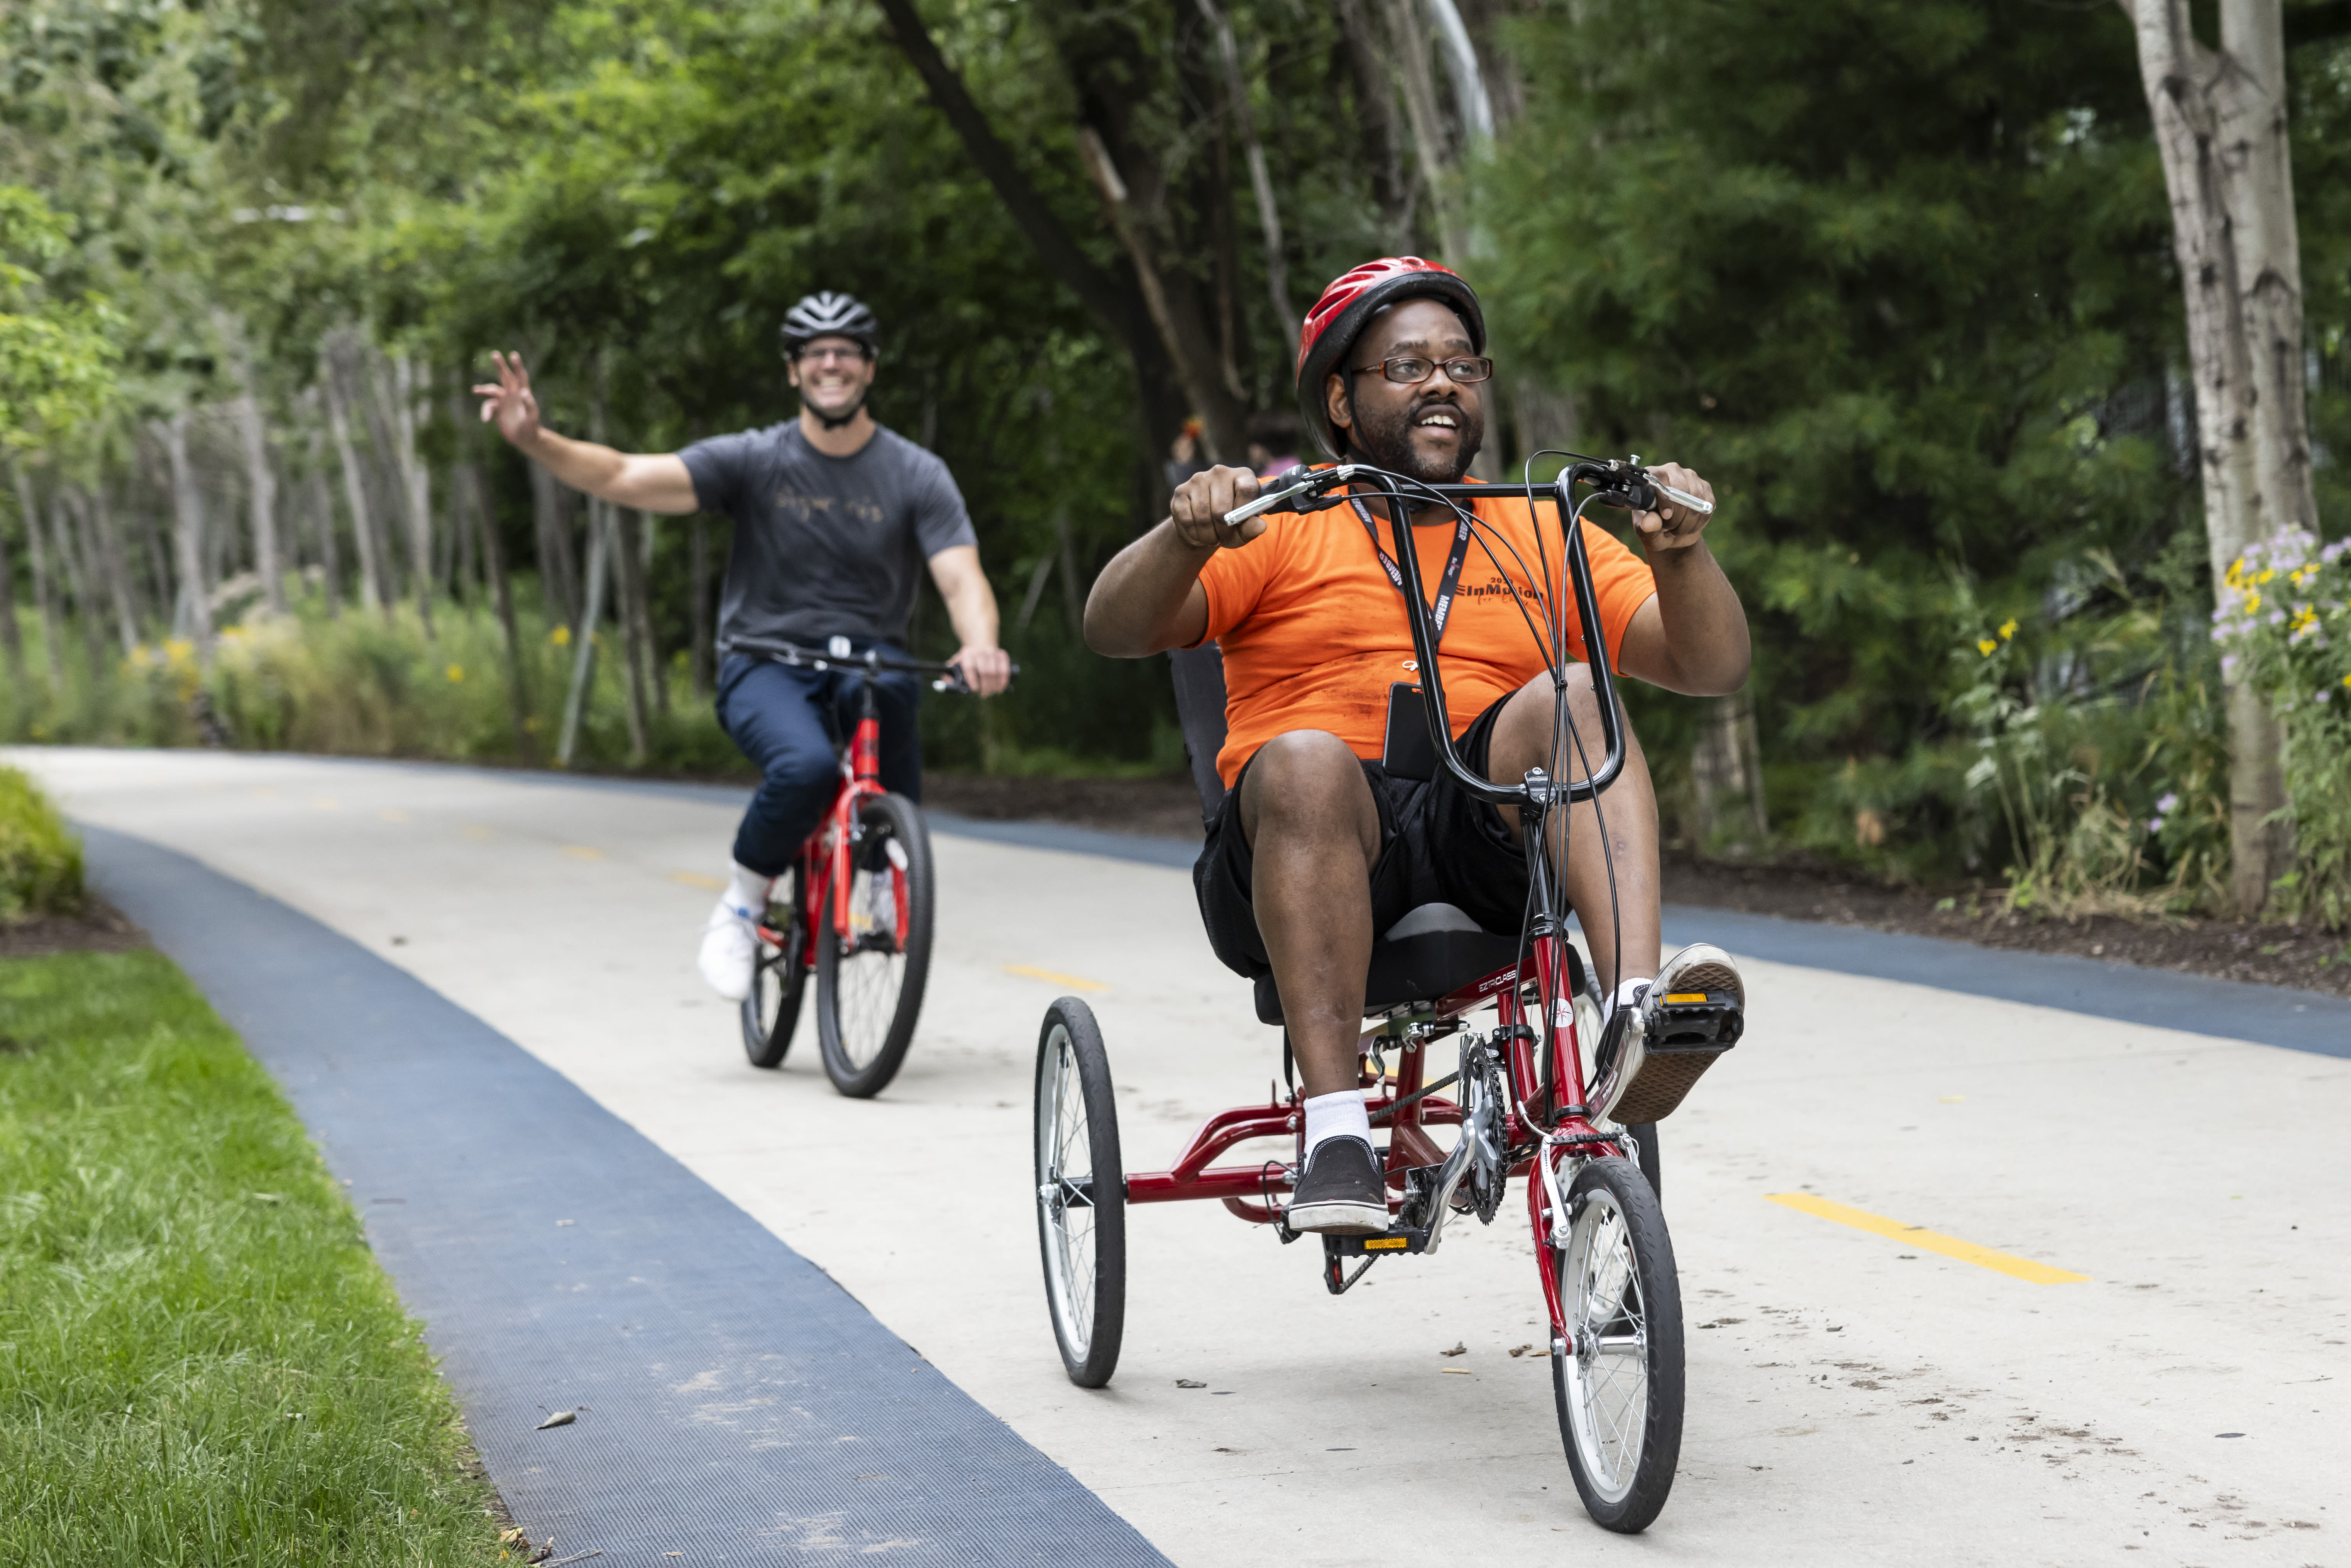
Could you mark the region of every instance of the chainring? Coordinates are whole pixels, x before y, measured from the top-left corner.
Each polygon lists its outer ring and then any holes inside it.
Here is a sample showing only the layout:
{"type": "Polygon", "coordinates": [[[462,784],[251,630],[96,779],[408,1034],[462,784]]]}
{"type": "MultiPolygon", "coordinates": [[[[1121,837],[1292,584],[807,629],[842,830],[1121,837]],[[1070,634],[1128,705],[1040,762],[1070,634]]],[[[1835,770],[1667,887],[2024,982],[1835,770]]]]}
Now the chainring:
{"type": "Polygon", "coordinates": [[[1504,1128],[1506,1086],[1501,1066],[1489,1048],[1481,1045],[1466,1051],[1461,1075],[1468,1090],[1462,1137],[1472,1140],[1472,1155],[1460,1186],[1468,1203],[1456,1199],[1456,1208],[1475,1214],[1482,1224],[1490,1224],[1499,1211],[1506,1191],[1509,1169],[1504,1128]]]}

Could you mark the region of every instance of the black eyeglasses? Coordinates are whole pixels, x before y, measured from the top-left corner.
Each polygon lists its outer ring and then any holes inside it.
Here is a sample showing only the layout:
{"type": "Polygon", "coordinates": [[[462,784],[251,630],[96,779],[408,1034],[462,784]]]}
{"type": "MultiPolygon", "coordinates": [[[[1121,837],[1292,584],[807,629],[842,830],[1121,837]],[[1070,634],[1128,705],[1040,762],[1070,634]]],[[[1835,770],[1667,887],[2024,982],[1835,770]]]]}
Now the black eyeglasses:
{"type": "Polygon", "coordinates": [[[1390,382],[1410,386],[1428,380],[1441,366],[1449,380],[1458,384],[1471,384],[1490,379],[1494,369],[1491,358],[1463,356],[1437,361],[1419,356],[1397,356],[1375,364],[1353,368],[1355,375],[1377,371],[1390,382]]]}

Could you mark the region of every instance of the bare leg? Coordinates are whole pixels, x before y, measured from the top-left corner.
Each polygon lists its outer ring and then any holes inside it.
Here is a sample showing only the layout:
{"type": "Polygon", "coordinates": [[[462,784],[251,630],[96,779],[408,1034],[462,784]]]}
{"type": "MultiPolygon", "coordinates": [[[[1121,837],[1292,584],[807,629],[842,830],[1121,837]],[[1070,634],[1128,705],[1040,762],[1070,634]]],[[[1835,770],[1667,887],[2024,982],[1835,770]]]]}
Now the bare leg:
{"type": "Polygon", "coordinates": [[[1295,731],[1278,737],[1258,751],[1241,788],[1240,824],[1253,852],[1252,900],[1258,924],[1275,972],[1291,1042],[1309,1097],[1353,1089],[1360,1082],[1357,1049],[1373,938],[1369,873],[1381,848],[1378,810],[1355,754],[1335,736],[1321,731],[1295,731]]]}
{"type": "MultiPolygon", "coordinates": [[[[1656,797],[1643,751],[1628,727],[1624,770],[1596,803],[1588,801],[1550,813],[1554,865],[1563,863],[1564,891],[1583,926],[1602,988],[1610,990],[1620,977],[1654,977],[1661,956],[1658,830],[1656,797]],[[1612,921],[1609,875],[1613,861],[1616,908],[1612,921]],[[1599,825],[1604,819],[1608,848],[1604,853],[1599,825]]],[[[1498,718],[1489,747],[1489,776],[1499,782],[1516,782],[1529,768],[1541,767],[1563,784],[1585,777],[1584,761],[1597,768],[1604,758],[1598,707],[1587,665],[1576,664],[1569,669],[1569,715],[1583,746],[1581,754],[1562,728],[1558,755],[1552,755],[1553,693],[1549,675],[1540,675],[1514,694],[1498,718]]],[[[1505,807],[1500,813],[1515,833],[1519,830],[1518,810],[1505,807]]]]}

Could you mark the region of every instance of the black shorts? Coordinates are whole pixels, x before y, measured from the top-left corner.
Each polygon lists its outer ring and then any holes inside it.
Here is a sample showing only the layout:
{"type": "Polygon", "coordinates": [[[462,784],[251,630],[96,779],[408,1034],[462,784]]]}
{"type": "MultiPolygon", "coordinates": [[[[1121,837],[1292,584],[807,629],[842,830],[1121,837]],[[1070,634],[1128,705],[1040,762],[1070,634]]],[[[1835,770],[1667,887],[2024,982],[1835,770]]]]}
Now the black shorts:
{"type": "MultiPolygon", "coordinates": [[[[1373,930],[1382,934],[1414,908],[1431,902],[1457,904],[1489,932],[1513,934],[1522,925],[1529,873],[1524,853],[1493,806],[1465,794],[1441,768],[1437,779],[1426,781],[1390,778],[1377,761],[1360,762],[1379,811],[1382,847],[1371,873],[1373,930]]],[[[1240,789],[1254,755],[1217,810],[1193,872],[1196,895],[1212,949],[1226,966],[1252,980],[1271,971],[1251,903],[1253,854],[1238,819],[1240,789]]],[[[1469,771],[1486,777],[1490,737],[1507,696],[1486,708],[1457,741],[1457,750],[1469,771]]]]}

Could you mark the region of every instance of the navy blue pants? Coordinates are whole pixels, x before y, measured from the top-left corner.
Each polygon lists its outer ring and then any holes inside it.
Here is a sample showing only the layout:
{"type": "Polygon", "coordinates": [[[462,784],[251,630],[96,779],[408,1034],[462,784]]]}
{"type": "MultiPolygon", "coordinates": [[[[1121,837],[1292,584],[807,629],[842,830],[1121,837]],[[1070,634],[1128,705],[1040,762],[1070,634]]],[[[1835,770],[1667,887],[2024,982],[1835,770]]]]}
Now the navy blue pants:
{"type": "MultiPolygon", "coordinates": [[[[716,698],[716,716],[724,731],[761,771],[762,780],[741,823],[733,853],[737,862],[762,874],[778,875],[789,868],[831,799],[838,768],[836,744],[845,746],[861,716],[862,673],[837,669],[820,672],[733,653],[721,665],[716,698]]],[[[884,789],[919,800],[921,763],[917,715],[921,679],[909,674],[884,674],[874,685],[880,726],[880,773],[884,789]]],[[[904,655],[883,644],[883,653],[904,655]]]]}

